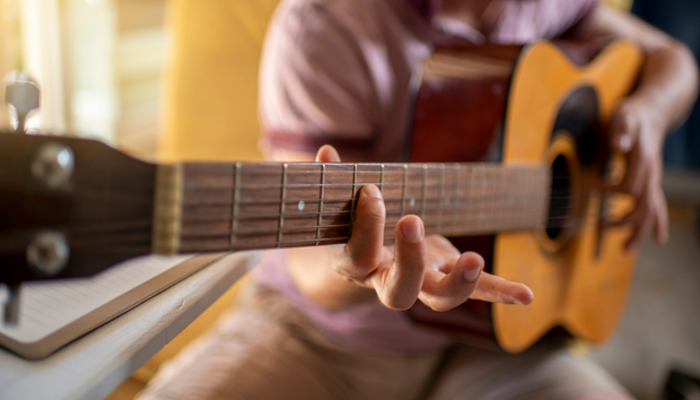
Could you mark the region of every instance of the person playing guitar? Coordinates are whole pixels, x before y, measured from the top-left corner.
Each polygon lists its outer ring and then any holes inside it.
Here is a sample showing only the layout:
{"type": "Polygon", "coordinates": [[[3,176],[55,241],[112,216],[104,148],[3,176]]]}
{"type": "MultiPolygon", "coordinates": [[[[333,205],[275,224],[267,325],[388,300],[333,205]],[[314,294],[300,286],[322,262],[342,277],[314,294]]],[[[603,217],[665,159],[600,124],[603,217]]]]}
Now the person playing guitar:
{"type": "MultiPolygon", "coordinates": [[[[436,311],[447,311],[471,299],[527,306],[538,296],[526,286],[483,272],[484,260],[478,253],[460,253],[444,236],[426,235],[422,219],[414,215],[405,216],[396,224],[394,246],[384,246],[386,211],[381,191],[374,185],[365,185],[357,199],[355,219],[349,244],[268,252],[236,310],[223,319],[218,328],[182,354],[152,381],[140,398],[263,399],[369,398],[482,399],[623,399],[631,396],[599,367],[585,357],[577,357],[557,343],[543,342],[518,355],[492,352],[457,343],[448,336],[411,325],[403,312],[419,301],[436,311]]],[[[283,0],[269,29],[261,70],[261,115],[265,130],[261,144],[270,160],[336,162],[360,161],[401,162],[411,75],[436,45],[464,44],[521,44],[564,37],[588,42],[623,37],[639,45],[646,57],[635,91],[618,105],[609,128],[609,147],[628,156],[627,174],[619,185],[600,184],[603,190],[630,193],[637,203],[628,216],[608,224],[631,226],[627,248],[634,248],[650,230],[659,243],[667,241],[668,221],[664,195],[661,188],[663,143],[666,133],[683,121],[696,98],[698,82],[697,65],[688,50],[681,44],[639,20],[593,0],[283,0]]]]}

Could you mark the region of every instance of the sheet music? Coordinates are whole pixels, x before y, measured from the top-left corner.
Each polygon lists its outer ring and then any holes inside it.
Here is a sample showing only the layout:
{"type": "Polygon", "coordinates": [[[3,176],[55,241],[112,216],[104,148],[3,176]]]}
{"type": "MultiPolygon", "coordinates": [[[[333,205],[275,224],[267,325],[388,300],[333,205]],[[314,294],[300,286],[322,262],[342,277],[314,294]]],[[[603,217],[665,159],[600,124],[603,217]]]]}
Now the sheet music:
{"type": "MultiPolygon", "coordinates": [[[[0,324],[0,333],[19,342],[34,343],[54,333],[85,316],[103,307],[131,290],[143,285],[168,270],[188,259],[190,255],[170,257],[151,255],[130,260],[115,266],[89,278],[29,283],[22,285],[20,297],[20,316],[18,325],[13,327],[0,324]]],[[[2,290],[6,293],[6,288],[2,285],[2,290]]],[[[111,319],[114,315],[105,317],[111,319]]],[[[137,302],[144,301],[140,298],[137,302]]]]}

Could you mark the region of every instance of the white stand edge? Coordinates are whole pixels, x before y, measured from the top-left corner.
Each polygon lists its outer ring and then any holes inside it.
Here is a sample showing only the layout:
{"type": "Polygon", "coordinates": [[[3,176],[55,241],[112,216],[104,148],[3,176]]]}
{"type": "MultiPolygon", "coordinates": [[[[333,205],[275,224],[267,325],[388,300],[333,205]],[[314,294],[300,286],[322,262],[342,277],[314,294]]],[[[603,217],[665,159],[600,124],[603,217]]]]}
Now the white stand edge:
{"type": "Polygon", "coordinates": [[[247,272],[259,263],[261,252],[247,251],[228,255],[192,275],[117,318],[78,339],[43,360],[28,361],[0,348],[0,398],[5,400],[20,399],[47,399],[84,400],[101,399],[107,396],[191,323],[247,272]]]}

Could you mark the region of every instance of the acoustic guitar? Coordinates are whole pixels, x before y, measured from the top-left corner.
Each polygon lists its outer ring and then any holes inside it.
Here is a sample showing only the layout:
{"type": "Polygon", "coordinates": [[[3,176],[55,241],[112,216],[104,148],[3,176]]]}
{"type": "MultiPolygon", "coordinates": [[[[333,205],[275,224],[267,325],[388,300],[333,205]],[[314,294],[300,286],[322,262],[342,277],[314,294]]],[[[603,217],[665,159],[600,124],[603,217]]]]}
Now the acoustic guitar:
{"type": "Polygon", "coordinates": [[[151,253],[172,254],[323,245],[346,242],[351,234],[357,193],[364,184],[374,183],[384,192],[387,214],[385,242],[391,244],[394,226],[403,215],[416,214],[424,220],[426,232],[451,236],[459,247],[479,251],[487,261],[486,270],[510,280],[526,283],[535,291],[535,301],[528,307],[470,302],[449,313],[435,313],[419,303],[409,312],[416,321],[456,333],[476,343],[515,352],[525,349],[553,327],[562,326],[575,336],[598,343],[610,334],[622,311],[635,256],[622,250],[626,232],[623,228],[600,234],[599,223],[607,214],[618,215],[632,205],[628,199],[606,198],[590,188],[590,181],[604,174],[609,158],[605,128],[615,104],[631,90],[643,57],[638,49],[628,42],[616,41],[603,48],[585,67],[576,65],[555,44],[544,42],[521,47],[440,48],[425,62],[415,80],[415,101],[406,163],[335,164],[331,163],[178,163],[158,166],[133,159],[101,143],[78,138],[0,133],[0,281],[12,285],[25,281],[90,275],[129,258],[151,253]]]}
{"type": "MultiPolygon", "coordinates": [[[[515,352],[526,349],[554,327],[561,326],[574,336],[598,343],[610,336],[623,310],[636,255],[622,250],[629,233],[625,228],[599,232],[602,219],[617,219],[631,208],[633,200],[623,195],[602,196],[591,181],[603,178],[620,180],[625,165],[608,152],[607,126],[617,103],[632,89],[643,60],[642,52],[630,42],[617,40],[602,47],[592,43],[544,42],[526,46],[446,48],[436,50],[415,77],[411,148],[407,149],[413,162],[438,162],[443,160],[496,162],[507,169],[537,164],[548,169],[545,217],[537,216],[540,226],[529,231],[505,231],[494,227],[500,233],[451,239],[460,250],[474,250],[485,257],[487,271],[506,279],[527,284],[535,292],[535,301],[527,307],[471,301],[449,312],[437,314],[419,302],[409,311],[414,320],[431,327],[448,331],[473,344],[515,352]]],[[[511,205],[498,196],[518,196],[524,203],[531,194],[522,193],[534,184],[517,180],[510,183],[502,181],[491,185],[507,185],[508,194],[495,194],[488,206],[497,209],[497,214],[513,222],[519,217],[508,216],[511,205]]]]}

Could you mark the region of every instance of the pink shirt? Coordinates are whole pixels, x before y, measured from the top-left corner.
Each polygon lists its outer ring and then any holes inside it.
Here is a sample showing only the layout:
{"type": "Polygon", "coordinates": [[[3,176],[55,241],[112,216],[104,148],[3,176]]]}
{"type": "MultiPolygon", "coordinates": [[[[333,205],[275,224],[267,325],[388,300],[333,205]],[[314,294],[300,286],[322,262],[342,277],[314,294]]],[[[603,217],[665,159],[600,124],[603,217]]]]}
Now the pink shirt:
{"type": "MultiPolygon", "coordinates": [[[[506,0],[493,29],[485,34],[455,20],[433,16],[441,0],[283,0],[277,9],[267,34],[260,72],[260,116],[265,130],[260,146],[313,153],[323,144],[333,144],[343,157],[366,161],[400,161],[405,131],[411,74],[430,53],[434,43],[457,40],[474,43],[523,44],[542,39],[551,39],[561,35],[591,13],[596,4],[594,0],[506,0]]],[[[406,351],[428,350],[449,343],[449,338],[412,326],[404,314],[386,309],[377,301],[335,312],[323,310],[304,297],[296,288],[286,273],[283,259],[277,254],[266,255],[257,275],[260,282],[274,287],[283,292],[316,323],[347,343],[361,348],[406,351]]]]}

